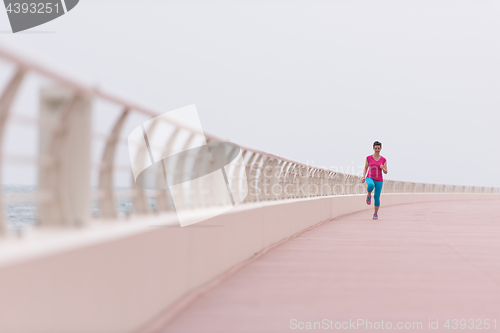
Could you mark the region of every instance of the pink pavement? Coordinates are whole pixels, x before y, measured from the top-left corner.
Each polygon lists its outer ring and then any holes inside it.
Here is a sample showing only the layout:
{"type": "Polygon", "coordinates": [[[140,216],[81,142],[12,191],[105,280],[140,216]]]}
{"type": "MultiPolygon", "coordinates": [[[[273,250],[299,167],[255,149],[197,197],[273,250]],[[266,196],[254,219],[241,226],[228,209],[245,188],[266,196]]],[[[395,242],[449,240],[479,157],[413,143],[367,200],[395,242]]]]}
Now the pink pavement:
{"type": "Polygon", "coordinates": [[[372,209],[356,213],[324,223],[274,248],[257,260],[241,269],[195,301],[160,331],[166,333],[257,333],[345,331],[377,331],[381,329],[397,331],[398,322],[407,327],[398,331],[439,332],[472,331],[470,319],[474,320],[474,327],[482,326],[482,333],[500,331],[500,200],[419,203],[379,208],[379,220],[372,220],[372,209]],[[462,318],[467,322],[465,330],[460,327],[462,318]],[[308,321],[313,328],[317,321],[316,329],[307,329],[308,321]],[[438,328],[429,330],[429,323],[438,328]],[[444,326],[449,318],[449,329],[444,326]],[[457,329],[452,329],[457,318],[457,329]],[[490,327],[486,330],[486,318],[490,327]],[[492,325],[496,319],[496,330],[492,325]]]}

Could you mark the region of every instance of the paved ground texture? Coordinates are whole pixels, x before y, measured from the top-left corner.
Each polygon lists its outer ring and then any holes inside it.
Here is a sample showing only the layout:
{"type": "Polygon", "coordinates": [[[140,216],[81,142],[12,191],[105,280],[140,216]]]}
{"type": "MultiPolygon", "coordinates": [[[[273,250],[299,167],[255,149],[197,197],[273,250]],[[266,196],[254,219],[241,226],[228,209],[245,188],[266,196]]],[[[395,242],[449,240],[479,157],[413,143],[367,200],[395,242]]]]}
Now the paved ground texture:
{"type": "Polygon", "coordinates": [[[240,270],[194,302],[161,331],[167,333],[254,333],[350,331],[384,331],[453,332],[462,331],[500,332],[500,200],[437,202],[381,207],[378,221],[371,220],[372,211],[366,211],[339,218],[321,225],[273,249],[256,261],[240,270]]]}

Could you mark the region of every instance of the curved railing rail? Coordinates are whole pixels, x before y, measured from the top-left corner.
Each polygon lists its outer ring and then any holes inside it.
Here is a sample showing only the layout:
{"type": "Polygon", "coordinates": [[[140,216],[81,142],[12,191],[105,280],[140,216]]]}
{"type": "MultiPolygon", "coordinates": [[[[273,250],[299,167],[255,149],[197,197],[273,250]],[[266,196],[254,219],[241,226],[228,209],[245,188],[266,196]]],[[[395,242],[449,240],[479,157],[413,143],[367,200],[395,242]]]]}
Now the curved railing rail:
{"type": "MultiPolygon", "coordinates": [[[[86,222],[86,212],[90,210],[92,196],[97,203],[94,214],[107,219],[116,219],[122,217],[116,203],[120,197],[129,196],[133,214],[148,214],[154,212],[168,212],[174,209],[165,192],[145,190],[136,186],[134,180],[130,189],[125,191],[116,188],[114,180],[118,172],[130,172],[130,166],[117,163],[116,159],[118,146],[127,144],[123,126],[133,113],[152,118],[162,113],[68,76],[19,54],[5,47],[0,46],[0,59],[16,68],[0,95],[0,167],[7,163],[34,164],[38,171],[38,184],[33,192],[7,197],[7,203],[31,201],[37,205],[37,220],[39,225],[78,225],[86,222]],[[39,117],[14,116],[11,111],[11,107],[28,73],[34,73],[56,84],[61,88],[43,91],[39,117]],[[5,133],[10,122],[35,127],[40,133],[40,150],[37,157],[3,153],[5,133]],[[82,124],[90,124],[91,120],[86,116],[95,100],[103,100],[122,109],[108,133],[102,134],[86,130],[82,124]],[[98,189],[92,191],[90,187],[89,168],[93,167],[85,159],[85,151],[90,151],[91,140],[104,140],[101,158],[96,167],[98,171],[98,189]],[[67,142],[72,142],[69,150],[67,142]]],[[[358,194],[364,193],[365,185],[361,183],[361,177],[305,164],[272,154],[240,145],[243,163],[235,165],[227,176],[232,187],[243,193],[242,187],[248,187],[248,195],[243,202],[253,202],[324,196],[358,194]],[[243,185],[244,171],[249,182],[243,185]]],[[[384,180],[383,193],[427,193],[431,192],[476,193],[500,193],[500,188],[407,182],[392,180],[384,180]]],[[[205,137],[206,141],[226,141],[212,135],[201,133],[185,124],[171,121],[172,131],[166,143],[166,147],[173,145],[187,146],[190,141],[205,137]]],[[[197,207],[209,207],[219,204],[207,193],[201,193],[195,189],[187,189],[185,195],[185,209],[195,202],[197,207]]],[[[185,164],[178,162],[177,167],[180,177],[193,171],[185,164]]],[[[4,212],[0,212],[0,231],[4,234],[7,225],[4,212]]],[[[6,195],[0,198],[6,201],[6,195]]]]}

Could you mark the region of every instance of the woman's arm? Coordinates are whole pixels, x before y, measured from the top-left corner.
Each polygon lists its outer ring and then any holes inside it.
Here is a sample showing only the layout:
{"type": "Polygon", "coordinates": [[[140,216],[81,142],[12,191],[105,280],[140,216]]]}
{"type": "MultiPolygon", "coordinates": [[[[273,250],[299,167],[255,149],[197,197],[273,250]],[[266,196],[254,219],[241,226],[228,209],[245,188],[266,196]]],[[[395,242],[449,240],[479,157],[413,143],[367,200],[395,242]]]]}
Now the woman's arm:
{"type": "Polygon", "coordinates": [[[368,159],[366,159],[365,164],[365,165],[362,177],[362,182],[366,181],[365,180],[365,177],[369,166],[368,159]]]}
{"type": "Polygon", "coordinates": [[[387,160],[381,167],[383,172],[384,172],[386,175],[388,171],[387,170],[387,160]]]}

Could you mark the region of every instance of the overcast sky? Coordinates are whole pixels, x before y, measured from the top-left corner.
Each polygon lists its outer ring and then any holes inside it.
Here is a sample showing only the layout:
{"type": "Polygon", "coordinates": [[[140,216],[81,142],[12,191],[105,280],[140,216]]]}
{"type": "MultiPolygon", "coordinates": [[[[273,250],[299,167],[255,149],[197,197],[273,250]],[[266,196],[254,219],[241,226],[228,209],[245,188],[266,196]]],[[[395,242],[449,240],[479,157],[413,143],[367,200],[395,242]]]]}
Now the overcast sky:
{"type": "MultiPolygon", "coordinates": [[[[192,104],[196,104],[204,130],[232,141],[296,160],[351,173],[359,172],[376,139],[383,143],[381,154],[389,160],[387,179],[467,185],[500,186],[498,136],[500,121],[500,3],[496,1],[422,1],[399,0],[299,1],[166,1],[82,0],[71,12],[53,21],[23,33],[11,34],[6,12],[0,9],[0,43],[24,48],[32,56],[66,69],[97,84],[112,87],[126,96],[153,106],[164,112],[192,104]]],[[[23,182],[23,170],[9,173],[11,182],[23,182]]],[[[35,144],[33,140],[26,143],[16,142],[15,150],[35,144]]]]}

